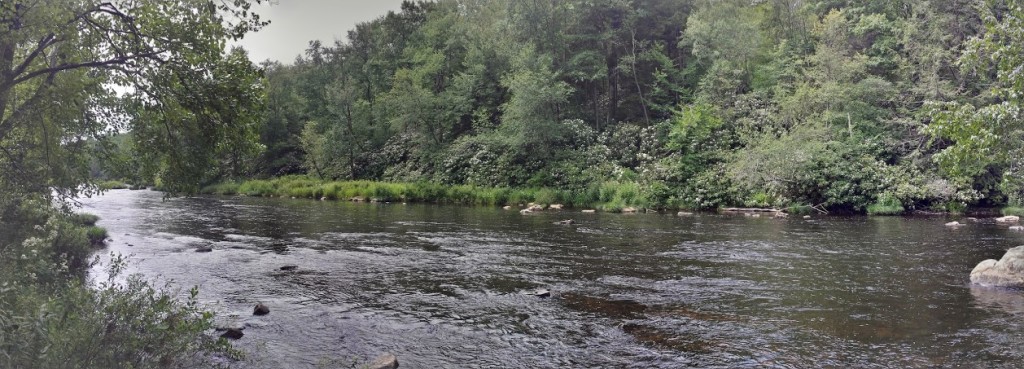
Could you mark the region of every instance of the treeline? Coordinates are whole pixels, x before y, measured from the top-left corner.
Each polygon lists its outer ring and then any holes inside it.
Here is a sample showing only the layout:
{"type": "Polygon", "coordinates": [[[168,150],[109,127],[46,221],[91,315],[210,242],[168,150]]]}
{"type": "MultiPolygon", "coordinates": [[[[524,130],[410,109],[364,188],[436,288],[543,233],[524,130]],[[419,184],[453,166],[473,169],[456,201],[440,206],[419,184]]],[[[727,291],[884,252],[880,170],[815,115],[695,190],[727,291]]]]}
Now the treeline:
{"type": "Polygon", "coordinates": [[[731,205],[758,206],[811,205],[860,213],[870,206],[892,212],[915,209],[952,210],[1017,202],[1011,160],[992,160],[971,171],[959,171],[955,160],[940,160],[966,138],[932,126],[951,106],[976,106],[1000,101],[990,90],[1001,81],[999,71],[966,65],[964,51],[990,28],[1021,12],[1015,2],[897,0],[714,0],[445,0],[403,3],[402,8],[349,31],[347,41],[326,45],[317,40],[292,64],[264,63],[267,85],[267,114],[258,131],[265,150],[250,165],[250,176],[273,177],[303,173],[324,180],[362,180],[584,191],[616,183],[639,187],[641,201],[654,207],[700,209],[731,205]]]}

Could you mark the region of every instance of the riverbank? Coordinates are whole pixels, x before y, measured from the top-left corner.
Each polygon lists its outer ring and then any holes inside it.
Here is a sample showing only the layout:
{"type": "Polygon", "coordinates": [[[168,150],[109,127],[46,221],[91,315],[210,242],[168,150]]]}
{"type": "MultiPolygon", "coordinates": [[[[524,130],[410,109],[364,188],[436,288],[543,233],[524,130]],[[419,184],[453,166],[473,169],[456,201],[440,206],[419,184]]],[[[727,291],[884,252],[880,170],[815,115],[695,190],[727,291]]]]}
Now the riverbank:
{"type": "Polygon", "coordinates": [[[226,182],[204,187],[200,192],[204,194],[229,195],[241,195],[259,197],[283,197],[351,201],[427,203],[491,206],[514,206],[532,203],[547,205],[560,204],[570,208],[586,208],[609,212],[621,212],[630,208],[675,210],[680,208],[666,201],[654,198],[645,192],[639,183],[610,181],[582,190],[565,190],[546,188],[496,188],[465,185],[446,185],[425,182],[409,183],[397,183],[366,181],[325,181],[299,176],[291,176],[264,180],[250,180],[242,182],[226,182]]]}
{"type": "MultiPolygon", "coordinates": [[[[363,180],[355,181],[326,181],[304,176],[287,176],[263,180],[229,181],[203,187],[199,193],[217,195],[240,195],[256,197],[283,197],[323,200],[424,203],[487,206],[523,206],[532,203],[544,206],[560,204],[567,208],[586,209],[617,213],[634,209],[650,209],[666,211],[692,211],[707,210],[714,211],[723,209],[697,209],[683,205],[674,198],[661,196],[655,190],[632,181],[608,181],[584,189],[576,190],[545,188],[501,188],[464,185],[446,185],[428,182],[400,183],[363,180]]],[[[996,214],[1024,216],[1024,207],[1010,206],[992,209],[977,209],[964,206],[931,210],[909,209],[888,197],[861,212],[839,211],[840,214],[864,214],[876,216],[937,215],[996,214]]],[[[829,212],[835,210],[803,204],[787,204],[782,206],[769,207],[785,213],[800,215],[829,212]]],[[[766,207],[747,204],[734,204],[738,207],[766,207]]]]}

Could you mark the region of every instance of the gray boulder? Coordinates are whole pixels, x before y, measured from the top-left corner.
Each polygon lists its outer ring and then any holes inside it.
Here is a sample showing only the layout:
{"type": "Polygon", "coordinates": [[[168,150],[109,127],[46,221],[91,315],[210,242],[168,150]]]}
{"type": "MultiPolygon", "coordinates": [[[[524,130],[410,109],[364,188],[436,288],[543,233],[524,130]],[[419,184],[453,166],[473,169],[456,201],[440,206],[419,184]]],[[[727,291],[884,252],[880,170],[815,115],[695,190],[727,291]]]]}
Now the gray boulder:
{"type": "Polygon", "coordinates": [[[1024,246],[1018,246],[1007,251],[999,261],[991,259],[980,262],[973,270],[970,275],[971,284],[993,287],[1005,287],[1024,288],[1024,246]]]}
{"type": "Polygon", "coordinates": [[[368,369],[397,369],[399,366],[399,364],[396,356],[390,353],[385,353],[369,364],[368,369]]]}

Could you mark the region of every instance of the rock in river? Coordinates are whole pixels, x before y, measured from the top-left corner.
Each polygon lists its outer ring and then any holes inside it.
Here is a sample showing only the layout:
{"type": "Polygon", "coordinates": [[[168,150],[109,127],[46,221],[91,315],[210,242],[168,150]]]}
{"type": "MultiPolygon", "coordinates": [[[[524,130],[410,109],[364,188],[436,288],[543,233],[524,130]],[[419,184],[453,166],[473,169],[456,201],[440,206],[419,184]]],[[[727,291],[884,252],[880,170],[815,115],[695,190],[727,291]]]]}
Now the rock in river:
{"type": "Polygon", "coordinates": [[[196,249],[195,252],[200,253],[208,253],[213,251],[213,248],[208,246],[204,246],[196,249]]]}
{"type": "Polygon", "coordinates": [[[242,329],[236,328],[229,328],[224,331],[224,333],[219,337],[235,340],[242,338],[244,335],[242,331],[242,329]]]}
{"type": "Polygon", "coordinates": [[[372,362],[368,367],[370,369],[395,369],[399,367],[399,364],[396,356],[390,353],[385,353],[372,362]]]}
{"type": "Polygon", "coordinates": [[[1006,216],[1002,217],[996,218],[996,221],[1000,223],[1016,223],[1020,221],[1020,217],[1016,216],[1006,216]]]}
{"type": "Polygon", "coordinates": [[[974,268],[970,274],[971,283],[984,286],[1001,287],[1012,287],[1019,288],[1024,287],[1024,246],[1018,246],[1007,251],[1001,259],[997,261],[992,259],[986,260],[980,263],[974,268]]]}
{"type": "Polygon", "coordinates": [[[283,271],[293,271],[297,269],[299,267],[296,265],[286,265],[279,268],[279,269],[283,271]]]}
{"type": "Polygon", "coordinates": [[[260,316],[265,315],[266,315],[270,313],[270,311],[269,307],[261,303],[258,303],[254,308],[254,313],[252,314],[260,316]]]}
{"type": "Polygon", "coordinates": [[[553,224],[558,225],[571,225],[575,224],[574,220],[570,219],[568,219],[566,220],[558,221],[553,223],[553,224]]]}

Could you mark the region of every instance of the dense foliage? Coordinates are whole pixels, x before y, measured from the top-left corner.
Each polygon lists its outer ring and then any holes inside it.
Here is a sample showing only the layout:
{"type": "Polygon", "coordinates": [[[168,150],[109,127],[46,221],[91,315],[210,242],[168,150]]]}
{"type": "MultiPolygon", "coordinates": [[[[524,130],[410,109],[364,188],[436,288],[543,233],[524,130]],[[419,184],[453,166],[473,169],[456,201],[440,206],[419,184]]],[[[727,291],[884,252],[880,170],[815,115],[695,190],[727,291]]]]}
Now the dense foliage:
{"type": "Polygon", "coordinates": [[[266,149],[251,174],[267,177],[303,173],[325,180],[429,181],[443,184],[522,188],[548,187],[580,192],[611,182],[629,182],[640,188],[644,202],[654,207],[711,208],[726,205],[774,206],[815,205],[837,210],[894,213],[915,209],[958,210],[966,206],[1020,202],[1019,155],[1021,127],[1017,112],[1020,99],[1020,7],[1015,1],[835,0],[696,1],[688,0],[543,0],[539,1],[443,0],[404,3],[401,10],[357,26],[344,41],[329,46],[313,40],[306,53],[289,65],[267,62],[268,114],[259,130],[266,149]]]}
{"type": "Polygon", "coordinates": [[[125,0],[103,1],[81,0],[0,1],[0,368],[99,368],[194,367],[212,353],[228,352],[229,345],[204,338],[211,319],[192,299],[179,300],[175,292],[155,288],[136,277],[120,275],[115,261],[110,281],[89,286],[84,279],[96,248],[102,247],[108,235],[93,216],[71,216],[76,197],[93,194],[100,188],[92,181],[98,161],[125,178],[156,180],[172,192],[196,191],[202,181],[239,167],[246,157],[257,153],[255,125],[263,118],[263,85],[258,70],[241,50],[225,52],[225,43],[265,24],[250,12],[249,0],[125,0]],[[115,137],[130,130],[131,136],[115,137]]]}

